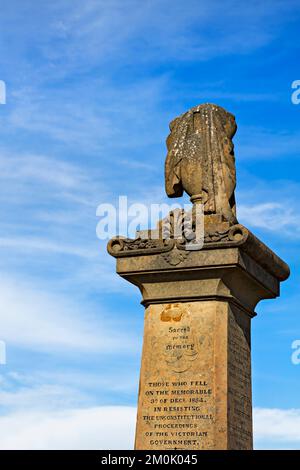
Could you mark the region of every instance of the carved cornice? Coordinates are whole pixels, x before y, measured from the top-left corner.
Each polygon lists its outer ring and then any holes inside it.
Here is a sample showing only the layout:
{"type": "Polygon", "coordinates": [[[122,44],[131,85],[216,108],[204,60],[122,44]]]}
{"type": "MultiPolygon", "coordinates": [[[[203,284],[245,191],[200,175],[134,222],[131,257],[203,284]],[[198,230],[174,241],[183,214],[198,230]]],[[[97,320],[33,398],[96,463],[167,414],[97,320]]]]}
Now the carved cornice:
{"type": "Polygon", "coordinates": [[[161,253],[167,252],[173,249],[175,245],[175,240],[171,239],[166,240],[160,239],[143,239],[139,238],[135,239],[131,239],[125,238],[118,237],[111,239],[108,243],[107,249],[110,254],[116,258],[120,257],[137,256],[161,253]]]}
{"type": "MultiPolygon", "coordinates": [[[[225,230],[210,230],[205,233],[203,247],[197,251],[202,251],[214,249],[239,248],[280,281],[287,279],[290,273],[288,265],[263,243],[250,232],[247,228],[240,224],[236,224],[225,230]]],[[[171,266],[175,266],[188,257],[189,252],[197,252],[196,248],[191,248],[185,239],[165,239],[144,239],[140,238],[134,239],[127,239],[118,237],[110,240],[107,248],[109,253],[116,258],[135,256],[141,256],[157,254],[162,254],[164,258],[171,266]],[[172,256],[164,256],[164,253],[171,252],[174,248],[179,251],[176,257],[172,256]],[[180,256],[180,252],[187,254],[180,256]]]]}

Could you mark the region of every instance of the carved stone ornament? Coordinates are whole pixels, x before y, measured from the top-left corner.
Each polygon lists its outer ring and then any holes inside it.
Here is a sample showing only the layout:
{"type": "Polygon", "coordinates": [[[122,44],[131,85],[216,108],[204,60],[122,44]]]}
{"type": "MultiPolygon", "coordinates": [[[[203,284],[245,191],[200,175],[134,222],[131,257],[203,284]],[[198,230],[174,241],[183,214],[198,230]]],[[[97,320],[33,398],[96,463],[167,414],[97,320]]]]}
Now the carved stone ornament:
{"type": "Polygon", "coordinates": [[[172,266],[176,266],[182,263],[188,256],[190,252],[186,250],[185,251],[181,250],[181,251],[176,247],[171,251],[163,254],[162,256],[166,262],[172,266]]]}
{"type": "Polygon", "coordinates": [[[115,237],[109,241],[107,248],[108,252],[113,256],[117,258],[124,256],[134,256],[137,254],[143,255],[150,254],[161,253],[172,250],[175,245],[175,241],[171,239],[166,240],[160,239],[145,239],[141,238],[131,239],[119,237],[115,237]]]}
{"type": "MultiPolygon", "coordinates": [[[[208,250],[218,248],[223,248],[238,247],[267,269],[280,280],[284,280],[289,276],[290,270],[286,263],[282,260],[262,242],[245,227],[241,224],[237,224],[224,231],[217,231],[205,233],[203,250],[208,250]]],[[[107,248],[109,253],[116,258],[123,257],[162,254],[176,250],[175,255],[171,254],[164,260],[170,260],[169,264],[175,266],[188,257],[189,250],[185,239],[170,239],[166,240],[160,239],[149,239],[145,240],[140,238],[134,239],[135,240],[116,237],[110,240],[107,248]],[[185,250],[186,255],[180,255],[176,252],[185,250]]]]}

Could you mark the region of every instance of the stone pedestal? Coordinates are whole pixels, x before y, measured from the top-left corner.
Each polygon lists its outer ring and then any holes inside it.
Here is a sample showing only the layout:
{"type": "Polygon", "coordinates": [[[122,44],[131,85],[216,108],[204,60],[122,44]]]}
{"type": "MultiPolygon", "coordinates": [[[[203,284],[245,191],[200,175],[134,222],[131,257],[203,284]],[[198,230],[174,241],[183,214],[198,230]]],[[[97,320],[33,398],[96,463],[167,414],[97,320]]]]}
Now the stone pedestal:
{"type": "Polygon", "coordinates": [[[174,240],[134,240],[114,239],[109,242],[108,251],[117,258],[117,273],[140,288],[145,306],[145,324],[136,431],[136,449],[204,449],[252,449],[251,351],[250,340],[250,325],[256,304],[262,299],[273,298],[279,295],[279,283],[290,275],[288,266],[244,227],[237,224],[226,231],[207,235],[203,249],[189,252],[182,243],[174,240]]]}

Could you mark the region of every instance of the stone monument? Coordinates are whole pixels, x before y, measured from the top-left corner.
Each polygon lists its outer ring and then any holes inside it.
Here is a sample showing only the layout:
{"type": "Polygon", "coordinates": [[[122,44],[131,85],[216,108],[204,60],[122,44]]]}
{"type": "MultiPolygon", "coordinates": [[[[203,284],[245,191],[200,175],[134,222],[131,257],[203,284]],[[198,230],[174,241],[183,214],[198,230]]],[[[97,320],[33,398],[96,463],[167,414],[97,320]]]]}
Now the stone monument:
{"type": "Polygon", "coordinates": [[[232,140],[237,128],[234,116],[217,105],[204,104],[195,107],[171,122],[167,145],[168,150],[165,167],[166,192],[169,197],[180,197],[184,191],[190,196],[193,207],[203,206],[204,229],[203,246],[190,248],[188,239],[183,235],[178,239],[171,235],[165,237],[161,221],[157,229],[148,232],[147,238],[140,232],[135,239],[115,238],[108,242],[108,252],[117,259],[117,273],[140,289],[145,310],[144,338],[140,379],[135,449],[167,450],[253,449],[251,378],[251,349],[250,336],[251,320],[256,314],[254,308],[260,300],[278,297],[280,282],[289,277],[289,267],[245,227],[237,222],[234,191],[236,183],[234,148],[232,140]]]}

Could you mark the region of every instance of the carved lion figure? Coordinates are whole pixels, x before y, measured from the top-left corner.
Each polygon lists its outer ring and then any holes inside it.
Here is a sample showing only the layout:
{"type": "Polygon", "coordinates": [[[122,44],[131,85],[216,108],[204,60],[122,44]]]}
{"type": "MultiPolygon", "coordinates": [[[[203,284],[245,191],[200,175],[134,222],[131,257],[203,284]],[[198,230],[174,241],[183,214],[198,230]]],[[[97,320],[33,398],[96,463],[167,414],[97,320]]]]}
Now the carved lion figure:
{"type": "Polygon", "coordinates": [[[192,202],[199,201],[204,203],[204,214],[216,214],[231,224],[237,223],[234,191],[236,183],[234,148],[232,141],[237,129],[235,117],[224,109],[214,104],[203,104],[192,108],[182,115],[173,120],[170,124],[170,133],[167,139],[167,147],[168,151],[165,166],[165,180],[166,192],[169,197],[181,197],[184,191],[190,196],[192,202]]]}

